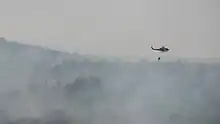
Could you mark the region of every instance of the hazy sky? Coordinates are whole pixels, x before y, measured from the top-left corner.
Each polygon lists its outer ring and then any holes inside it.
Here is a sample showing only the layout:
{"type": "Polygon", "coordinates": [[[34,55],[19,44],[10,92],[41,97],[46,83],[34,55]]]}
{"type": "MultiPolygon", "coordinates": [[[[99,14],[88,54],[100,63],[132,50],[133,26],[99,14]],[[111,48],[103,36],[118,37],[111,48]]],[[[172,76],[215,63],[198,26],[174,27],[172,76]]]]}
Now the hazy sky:
{"type": "Polygon", "coordinates": [[[150,44],[157,46],[166,45],[171,48],[169,55],[179,57],[220,57],[220,0],[1,0],[0,5],[0,35],[5,37],[10,40],[16,40],[30,44],[45,45],[53,48],[57,48],[74,52],[104,55],[115,55],[119,56],[123,55],[132,56],[147,56],[152,57],[156,55],[149,48],[150,44]]]}

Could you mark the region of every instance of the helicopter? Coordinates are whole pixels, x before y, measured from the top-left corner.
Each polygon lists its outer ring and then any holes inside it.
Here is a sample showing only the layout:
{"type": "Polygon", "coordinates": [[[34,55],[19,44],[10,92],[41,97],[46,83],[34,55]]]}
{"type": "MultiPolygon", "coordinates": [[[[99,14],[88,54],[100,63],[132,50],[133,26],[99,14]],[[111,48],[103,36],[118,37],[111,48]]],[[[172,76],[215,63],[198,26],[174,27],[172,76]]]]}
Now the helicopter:
{"type": "Polygon", "coordinates": [[[153,46],[151,46],[151,49],[154,50],[162,52],[168,52],[170,49],[166,47],[163,46],[159,48],[153,48],[153,46]]]}
{"type": "MultiPolygon", "coordinates": [[[[163,46],[159,48],[155,48],[152,46],[151,45],[151,49],[155,51],[164,52],[162,53],[167,52],[170,50],[170,49],[164,46],[163,46]]],[[[159,60],[162,58],[158,57],[158,61],[159,60]]]]}

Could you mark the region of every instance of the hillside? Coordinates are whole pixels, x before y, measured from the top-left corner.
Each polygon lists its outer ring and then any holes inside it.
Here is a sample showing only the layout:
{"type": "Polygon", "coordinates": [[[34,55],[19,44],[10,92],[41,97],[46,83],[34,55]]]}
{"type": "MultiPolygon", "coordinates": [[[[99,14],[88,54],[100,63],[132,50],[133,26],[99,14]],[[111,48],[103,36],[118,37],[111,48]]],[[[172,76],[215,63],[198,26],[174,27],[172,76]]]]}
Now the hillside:
{"type": "Polygon", "coordinates": [[[141,124],[178,124],[201,124],[201,122],[211,124],[215,124],[219,123],[220,112],[220,98],[219,93],[220,83],[220,63],[184,62],[179,61],[171,62],[152,62],[142,61],[136,62],[110,61],[102,59],[93,58],[77,54],[73,54],[47,49],[41,47],[26,45],[8,41],[0,37],[0,89],[1,93],[0,98],[0,118],[1,124],[8,123],[18,124],[23,123],[34,124],[48,124],[56,120],[57,124],[83,123],[98,124],[132,124],[136,123],[141,124]]]}

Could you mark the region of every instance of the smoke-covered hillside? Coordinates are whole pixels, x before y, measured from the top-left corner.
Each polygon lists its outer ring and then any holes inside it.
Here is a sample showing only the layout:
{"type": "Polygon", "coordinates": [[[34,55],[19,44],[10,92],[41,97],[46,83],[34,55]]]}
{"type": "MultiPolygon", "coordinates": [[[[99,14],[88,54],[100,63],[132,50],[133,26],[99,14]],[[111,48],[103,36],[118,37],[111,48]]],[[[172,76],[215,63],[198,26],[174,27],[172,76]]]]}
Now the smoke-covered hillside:
{"type": "Polygon", "coordinates": [[[72,54],[21,44],[14,42],[7,42],[4,38],[0,38],[0,122],[2,124],[187,124],[220,124],[220,98],[219,94],[220,82],[220,64],[178,62],[143,62],[143,61],[132,63],[131,62],[111,61],[101,59],[96,61],[90,58],[76,54],[72,54]]]}

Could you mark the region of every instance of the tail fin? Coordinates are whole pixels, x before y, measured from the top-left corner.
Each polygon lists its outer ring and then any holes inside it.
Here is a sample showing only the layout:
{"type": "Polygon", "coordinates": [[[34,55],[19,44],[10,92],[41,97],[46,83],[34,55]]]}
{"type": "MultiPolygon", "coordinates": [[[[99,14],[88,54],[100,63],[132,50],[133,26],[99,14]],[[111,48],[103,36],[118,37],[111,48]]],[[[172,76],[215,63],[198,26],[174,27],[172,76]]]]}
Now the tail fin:
{"type": "Polygon", "coordinates": [[[151,46],[151,49],[154,50],[153,46],[151,46]]]}

